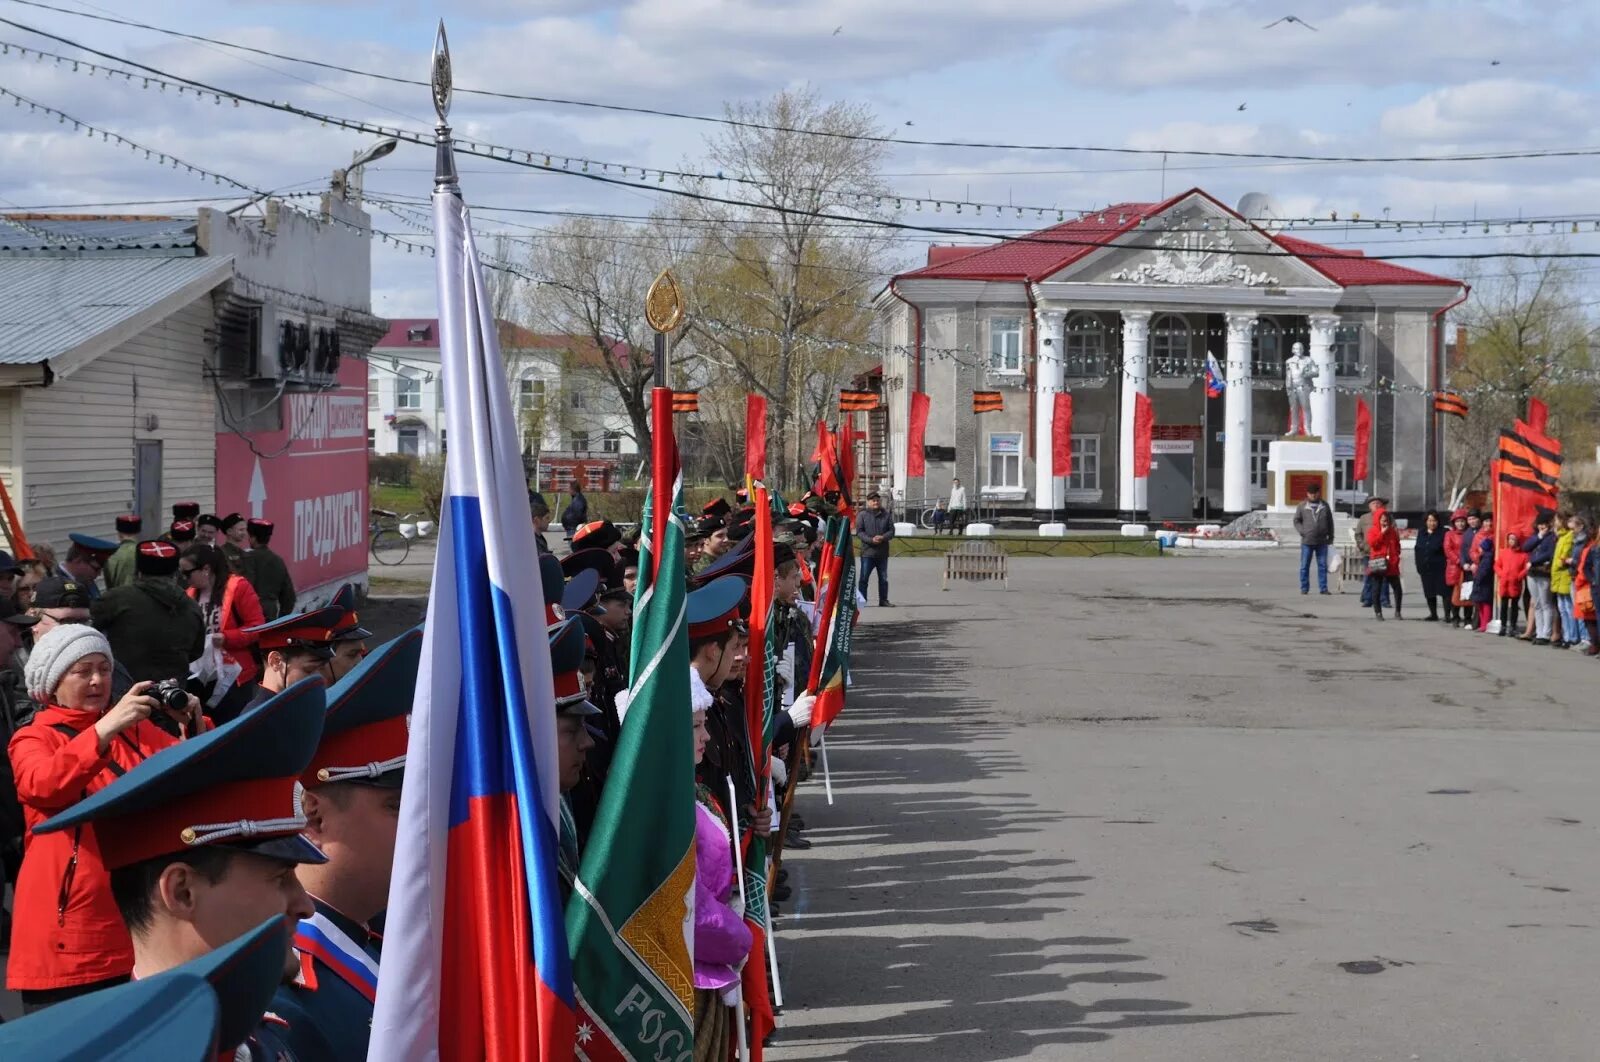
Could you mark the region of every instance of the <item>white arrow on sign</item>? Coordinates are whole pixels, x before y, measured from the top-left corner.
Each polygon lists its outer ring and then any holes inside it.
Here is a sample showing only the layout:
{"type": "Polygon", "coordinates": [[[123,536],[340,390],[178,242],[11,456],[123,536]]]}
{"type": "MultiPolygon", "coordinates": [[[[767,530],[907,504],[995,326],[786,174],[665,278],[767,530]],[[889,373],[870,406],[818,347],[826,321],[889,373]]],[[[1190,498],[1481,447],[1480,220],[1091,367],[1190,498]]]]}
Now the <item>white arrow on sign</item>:
{"type": "Polygon", "coordinates": [[[262,472],[260,457],[256,457],[249,488],[248,499],[251,511],[251,518],[260,519],[264,516],[263,508],[267,493],[262,472]]]}

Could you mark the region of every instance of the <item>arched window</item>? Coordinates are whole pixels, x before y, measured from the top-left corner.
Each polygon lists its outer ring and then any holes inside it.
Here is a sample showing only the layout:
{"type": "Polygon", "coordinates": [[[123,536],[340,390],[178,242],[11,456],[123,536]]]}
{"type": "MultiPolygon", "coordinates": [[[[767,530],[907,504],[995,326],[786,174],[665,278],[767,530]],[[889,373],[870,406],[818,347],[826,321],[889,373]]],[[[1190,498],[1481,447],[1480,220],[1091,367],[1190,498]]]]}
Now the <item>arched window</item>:
{"type": "Polygon", "coordinates": [[[1252,343],[1252,374],[1259,376],[1269,376],[1283,373],[1284,337],[1282,327],[1271,318],[1261,317],[1256,321],[1252,343]]]}
{"type": "Polygon", "coordinates": [[[1191,333],[1188,322],[1182,316],[1174,314],[1162,314],[1151,322],[1149,338],[1151,365],[1151,373],[1157,375],[1178,375],[1191,371],[1190,359],[1191,333]]]}
{"type": "Polygon", "coordinates": [[[1105,375],[1106,329],[1098,315],[1086,312],[1079,312],[1070,315],[1064,323],[1064,345],[1065,375],[1069,377],[1091,377],[1105,375]]]}

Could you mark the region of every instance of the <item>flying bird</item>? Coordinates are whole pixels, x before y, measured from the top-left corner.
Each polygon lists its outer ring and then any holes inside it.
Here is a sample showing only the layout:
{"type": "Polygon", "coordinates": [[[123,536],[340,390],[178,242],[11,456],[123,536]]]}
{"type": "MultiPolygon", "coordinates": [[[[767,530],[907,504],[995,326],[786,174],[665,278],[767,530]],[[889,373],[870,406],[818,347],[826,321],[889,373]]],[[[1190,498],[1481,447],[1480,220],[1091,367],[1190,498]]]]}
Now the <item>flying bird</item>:
{"type": "Polygon", "coordinates": [[[842,32],[842,25],[835,28],[832,32],[832,36],[839,36],[842,32]]]}
{"type": "Polygon", "coordinates": [[[1266,25],[1263,29],[1270,29],[1280,24],[1287,23],[1298,24],[1311,31],[1318,31],[1316,27],[1312,26],[1296,15],[1286,15],[1266,25]]]}
{"type": "Polygon", "coordinates": [[[1497,66],[1501,65],[1501,61],[1497,59],[1490,60],[1490,66],[1497,66]]]}
{"type": "Polygon", "coordinates": [[[1247,106],[1247,103],[1242,103],[1238,105],[1237,110],[1241,112],[1246,110],[1247,106]]]}

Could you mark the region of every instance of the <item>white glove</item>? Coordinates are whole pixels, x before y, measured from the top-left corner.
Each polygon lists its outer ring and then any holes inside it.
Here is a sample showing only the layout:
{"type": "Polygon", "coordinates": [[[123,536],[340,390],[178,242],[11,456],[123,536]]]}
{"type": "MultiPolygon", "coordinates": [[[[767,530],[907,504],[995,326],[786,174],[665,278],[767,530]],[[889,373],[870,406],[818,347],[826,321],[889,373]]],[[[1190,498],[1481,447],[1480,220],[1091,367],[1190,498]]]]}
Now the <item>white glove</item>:
{"type": "Polygon", "coordinates": [[[770,766],[771,778],[780,789],[787,784],[787,770],[785,762],[776,756],[770,758],[770,766]]]}
{"type": "Polygon", "coordinates": [[[811,721],[813,708],[816,698],[814,693],[803,693],[798,695],[787,711],[796,729],[803,729],[809,725],[811,721]]]}

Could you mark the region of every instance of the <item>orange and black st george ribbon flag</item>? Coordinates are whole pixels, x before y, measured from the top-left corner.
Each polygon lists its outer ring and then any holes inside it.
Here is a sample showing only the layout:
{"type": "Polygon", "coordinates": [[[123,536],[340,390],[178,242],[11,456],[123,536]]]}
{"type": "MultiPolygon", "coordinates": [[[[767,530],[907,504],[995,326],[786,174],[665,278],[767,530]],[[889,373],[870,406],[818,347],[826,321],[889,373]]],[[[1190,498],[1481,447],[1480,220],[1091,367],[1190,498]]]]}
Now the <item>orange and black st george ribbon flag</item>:
{"type": "Polygon", "coordinates": [[[1519,420],[1513,430],[1502,432],[1499,442],[1498,456],[1499,484],[1538,492],[1553,501],[1558,495],[1562,458],[1559,444],[1519,420]]]}
{"type": "Polygon", "coordinates": [[[973,391],[973,413],[1000,412],[1004,408],[1002,392],[998,391],[973,391]]]}
{"type": "Polygon", "coordinates": [[[1469,410],[1468,403],[1458,394],[1448,391],[1438,393],[1434,399],[1434,409],[1436,413],[1446,414],[1465,419],[1469,410]]]}
{"type": "Polygon", "coordinates": [[[672,412],[675,414],[698,413],[698,391],[674,391],[672,397],[672,412]]]}
{"type": "Polygon", "coordinates": [[[877,410],[879,404],[878,394],[869,391],[841,390],[839,408],[840,413],[848,413],[877,410]]]}

